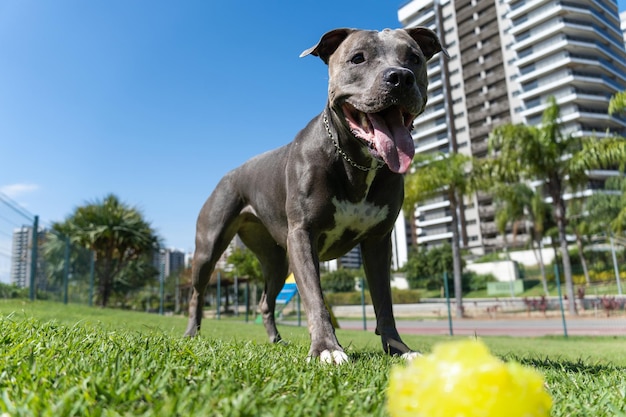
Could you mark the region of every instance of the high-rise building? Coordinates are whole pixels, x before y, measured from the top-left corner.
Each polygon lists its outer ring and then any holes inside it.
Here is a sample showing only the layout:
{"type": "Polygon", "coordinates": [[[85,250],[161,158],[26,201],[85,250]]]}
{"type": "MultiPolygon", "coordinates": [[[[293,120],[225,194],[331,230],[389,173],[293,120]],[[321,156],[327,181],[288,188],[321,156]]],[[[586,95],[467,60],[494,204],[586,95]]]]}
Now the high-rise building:
{"type": "Polygon", "coordinates": [[[179,270],[184,268],[185,264],[185,253],[181,251],[174,249],[161,249],[154,255],[154,266],[160,271],[162,270],[164,278],[172,274],[179,270]]]}
{"type": "MultiPolygon", "coordinates": [[[[487,139],[492,129],[507,122],[538,125],[550,95],[555,97],[560,107],[564,134],[605,136],[607,129],[623,133],[626,129],[625,119],[606,115],[611,94],[626,89],[626,54],[615,0],[582,1],[531,0],[414,0],[403,5],[397,13],[403,27],[428,26],[439,34],[450,55],[448,60],[441,54],[429,62],[429,100],[425,111],[415,122],[414,138],[417,152],[457,152],[481,158],[487,154],[487,139]]],[[[493,200],[486,192],[467,197],[459,211],[461,244],[479,254],[501,246],[502,240],[495,227],[493,200]]],[[[418,205],[415,214],[415,240],[422,245],[437,245],[450,240],[452,235],[451,210],[449,202],[443,195],[418,205]]],[[[601,183],[606,173],[598,170],[592,177],[601,183]]]]}
{"type": "Polygon", "coordinates": [[[625,48],[626,48],[626,11],[623,11],[620,15],[621,26],[621,30],[622,30],[625,48]]]}
{"type": "MultiPolygon", "coordinates": [[[[12,284],[23,288],[30,287],[32,260],[33,226],[23,226],[20,228],[14,229],[12,239],[11,266],[10,279],[12,284]]],[[[37,269],[36,280],[38,285],[45,281],[45,275],[43,269],[43,257],[39,256],[36,265],[37,269]]],[[[45,230],[39,228],[38,235],[40,245],[45,235],[45,230]]]]}
{"type": "Polygon", "coordinates": [[[24,226],[21,228],[13,230],[11,268],[11,283],[19,287],[28,287],[30,282],[31,256],[32,227],[24,226]]]}

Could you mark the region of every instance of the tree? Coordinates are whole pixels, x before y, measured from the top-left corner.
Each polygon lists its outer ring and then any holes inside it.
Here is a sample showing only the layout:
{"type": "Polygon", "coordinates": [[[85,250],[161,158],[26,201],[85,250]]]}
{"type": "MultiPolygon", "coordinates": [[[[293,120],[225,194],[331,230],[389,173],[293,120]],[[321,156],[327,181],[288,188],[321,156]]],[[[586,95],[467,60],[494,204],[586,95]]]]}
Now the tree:
{"type": "Polygon", "coordinates": [[[452,235],[451,242],[453,257],[454,290],[456,302],[456,317],[463,318],[462,293],[462,259],[460,247],[460,223],[458,211],[463,208],[462,204],[464,196],[468,195],[476,189],[471,174],[471,166],[472,158],[466,155],[455,153],[446,154],[439,152],[425,155],[418,155],[414,158],[412,171],[405,177],[405,189],[404,212],[408,214],[413,212],[416,204],[441,194],[445,194],[450,204],[450,213],[452,220],[452,235]]]}
{"type": "Polygon", "coordinates": [[[554,222],[551,212],[549,204],[544,201],[541,187],[538,187],[534,192],[531,200],[528,213],[531,226],[530,230],[531,236],[531,246],[540,267],[541,279],[545,296],[549,295],[545,268],[545,264],[543,258],[543,240],[547,229],[553,226],[554,222]]]}
{"type": "Polygon", "coordinates": [[[610,115],[622,113],[626,112],[626,91],[622,91],[617,93],[610,99],[608,111],[610,115]]]}
{"type": "Polygon", "coordinates": [[[350,292],[355,291],[356,274],[355,270],[350,270],[345,268],[341,268],[334,271],[326,273],[321,276],[321,285],[323,290],[329,292],[350,292]]]}
{"type": "MultiPolygon", "coordinates": [[[[494,129],[489,139],[489,147],[492,154],[491,165],[493,175],[499,180],[512,183],[518,178],[528,181],[537,180],[543,181],[543,187],[551,201],[554,218],[556,222],[566,284],[567,295],[571,301],[575,299],[572,277],[571,265],[566,236],[567,217],[564,196],[566,191],[579,189],[588,183],[588,170],[599,168],[606,168],[626,163],[626,142],[620,138],[614,137],[600,140],[594,137],[578,137],[562,134],[559,119],[559,106],[552,96],[548,101],[540,126],[506,124],[494,129]]],[[[575,303],[569,303],[569,313],[577,314],[575,303]]]]}
{"type": "Polygon", "coordinates": [[[227,257],[227,262],[232,265],[233,265],[235,274],[240,277],[246,277],[254,282],[262,282],[263,276],[260,263],[255,255],[248,248],[237,248],[227,257]]]}
{"type": "Polygon", "coordinates": [[[154,268],[150,269],[145,266],[151,259],[150,255],[159,247],[159,239],[149,223],[144,220],[141,211],[122,202],[115,195],[110,194],[102,200],[89,203],[76,209],[63,223],[55,223],[52,228],[59,233],[69,237],[72,243],[77,243],[89,249],[95,253],[95,274],[97,282],[97,294],[99,302],[103,308],[107,305],[116,285],[120,286],[125,290],[129,289],[127,284],[142,285],[148,279],[155,276],[138,276],[146,271],[155,272],[154,268]]]}
{"type": "MultiPolygon", "coordinates": [[[[67,245],[65,236],[54,233],[48,233],[42,246],[42,254],[46,263],[45,269],[48,283],[54,287],[59,288],[62,286],[65,272],[65,254],[67,245]]],[[[91,253],[82,247],[76,248],[75,245],[71,245],[69,254],[70,268],[69,272],[71,273],[74,280],[78,279],[87,282],[89,277],[91,257],[91,253]]]]}
{"type": "Polygon", "coordinates": [[[496,207],[495,214],[495,219],[496,227],[503,237],[504,248],[508,255],[508,251],[507,230],[510,222],[512,226],[513,239],[515,241],[520,224],[524,221],[527,215],[533,193],[532,189],[525,183],[519,182],[511,184],[497,184],[494,193],[494,202],[496,207]]]}
{"type": "Polygon", "coordinates": [[[493,178],[483,178],[484,182],[491,179],[496,209],[495,218],[496,227],[503,237],[504,248],[508,259],[508,244],[506,236],[508,223],[512,223],[513,240],[515,241],[519,227],[522,222],[526,225],[526,229],[530,236],[530,244],[540,267],[542,284],[545,294],[548,295],[547,279],[543,259],[541,243],[547,219],[546,208],[540,193],[532,189],[528,184],[523,182],[518,178],[517,182],[511,183],[497,182],[493,183],[493,178]]]}
{"type": "Polygon", "coordinates": [[[591,285],[591,282],[587,260],[584,253],[584,248],[583,239],[588,236],[590,236],[590,224],[587,217],[584,212],[584,201],[581,199],[571,200],[568,209],[569,214],[568,219],[569,229],[575,236],[579,256],[585,279],[587,285],[591,285]]]}
{"type": "Polygon", "coordinates": [[[622,233],[626,228],[626,177],[611,177],[606,183],[606,193],[596,193],[588,198],[585,205],[590,222],[591,231],[595,233],[604,233],[609,234],[613,232],[622,233]]]}
{"type": "Polygon", "coordinates": [[[453,259],[451,245],[445,244],[429,249],[417,247],[410,252],[406,263],[403,269],[405,271],[407,280],[411,288],[417,288],[436,289],[441,287],[442,283],[442,271],[449,271],[453,269],[453,259]]]}

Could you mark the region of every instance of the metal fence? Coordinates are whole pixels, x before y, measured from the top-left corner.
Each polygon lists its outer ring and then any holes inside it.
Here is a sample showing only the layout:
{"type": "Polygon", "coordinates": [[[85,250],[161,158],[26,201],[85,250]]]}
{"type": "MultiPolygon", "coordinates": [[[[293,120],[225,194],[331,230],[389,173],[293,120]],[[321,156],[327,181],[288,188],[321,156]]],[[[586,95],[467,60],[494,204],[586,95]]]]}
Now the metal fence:
{"type": "MultiPolygon", "coordinates": [[[[29,212],[4,194],[0,193],[0,284],[0,298],[22,297],[88,305],[94,305],[97,291],[97,280],[94,269],[94,254],[86,248],[73,244],[64,236],[52,231],[50,225],[42,225],[38,217],[29,212]]],[[[545,318],[558,319],[560,333],[568,335],[568,319],[562,305],[567,302],[561,290],[557,297],[506,298],[490,299],[482,303],[472,299],[464,299],[467,315],[473,319],[496,320],[531,318],[545,318]]],[[[180,313],[185,311],[190,289],[189,285],[182,285],[178,276],[165,277],[161,269],[157,279],[140,289],[118,296],[114,301],[114,306],[163,314],[167,312],[180,313]]],[[[595,311],[597,316],[611,316],[610,327],[624,329],[618,334],[626,334],[626,298],[622,294],[619,276],[623,271],[625,253],[621,242],[617,242],[618,253],[604,260],[607,278],[614,281],[617,273],[617,289],[610,294],[599,293],[594,286],[578,286],[586,290],[576,301],[584,312],[595,311]]],[[[257,286],[251,293],[249,283],[244,279],[231,283],[227,280],[207,290],[207,315],[220,318],[221,314],[239,314],[247,319],[257,318],[256,305],[258,299],[257,286]]],[[[452,313],[450,291],[445,292],[449,296],[411,306],[398,305],[396,309],[400,318],[426,316],[436,310],[440,331],[452,334],[455,327],[462,324],[452,313]]],[[[341,315],[351,316],[355,313],[362,319],[364,329],[372,323],[372,312],[366,309],[366,300],[361,293],[361,305],[346,309],[341,306],[330,306],[341,315]]],[[[301,322],[301,306],[295,301],[282,311],[284,321],[301,322]]],[[[562,272],[555,269],[551,274],[553,282],[563,283],[562,272]]],[[[448,279],[442,279],[442,289],[448,283],[448,279]]],[[[345,326],[355,325],[353,320],[344,323],[345,326]]]]}
{"type": "MultiPolygon", "coordinates": [[[[31,213],[5,194],[0,193],[0,285],[0,298],[25,297],[32,300],[39,299],[52,300],[66,303],[95,304],[98,292],[94,253],[86,248],[70,242],[69,238],[53,230],[50,224],[42,224],[38,216],[31,213]]],[[[145,286],[127,291],[119,291],[113,299],[115,306],[162,313],[167,309],[173,311],[180,306],[176,284],[177,277],[164,277],[161,270],[157,276],[145,286]]],[[[159,268],[155,261],[155,272],[159,268]]]]}
{"type": "Polygon", "coordinates": [[[30,213],[9,197],[0,193],[0,281],[4,284],[13,284],[22,291],[20,295],[25,295],[32,299],[47,299],[57,301],[90,304],[93,299],[94,277],[94,261],[92,252],[80,246],[71,244],[68,238],[55,232],[51,228],[41,224],[39,217],[30,213]]]}

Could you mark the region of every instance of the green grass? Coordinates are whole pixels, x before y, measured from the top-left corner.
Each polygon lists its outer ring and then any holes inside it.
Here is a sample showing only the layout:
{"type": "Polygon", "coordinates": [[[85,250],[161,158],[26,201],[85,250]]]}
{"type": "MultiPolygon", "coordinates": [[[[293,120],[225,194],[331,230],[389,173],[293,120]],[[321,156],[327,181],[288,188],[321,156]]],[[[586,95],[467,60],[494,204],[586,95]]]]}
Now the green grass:
{"type": "MultiPolygon", "coordinates": [[[[367,332],[338,330],[338,337],[350,355],[351,363],[343,366],[326,366],[305,361],[309,343],[306,328],[280,326],[281,334],[291,342],[287,346],[268,344],[262,326],[231,319],[204,321],[201,337],[189,340],[181,337],[187,321],[183,318],[43,302],[0,301],[0,415],[17,416],[297,416],[385,416],[385,390],[390,367],[403,361],[382,355],[378,337],[367,332]]],[[[489,337],[483,339],[493,352],[505,360],[515,360],[538,369],[545,376],[548,388],[554,399],[553,416],[626,416],[626,338],[558,337],[526,338],[489,337]]],[[[409,345],[427,352],[435,343],[451,339],[443,336],[404,336],[409,345]]]]}

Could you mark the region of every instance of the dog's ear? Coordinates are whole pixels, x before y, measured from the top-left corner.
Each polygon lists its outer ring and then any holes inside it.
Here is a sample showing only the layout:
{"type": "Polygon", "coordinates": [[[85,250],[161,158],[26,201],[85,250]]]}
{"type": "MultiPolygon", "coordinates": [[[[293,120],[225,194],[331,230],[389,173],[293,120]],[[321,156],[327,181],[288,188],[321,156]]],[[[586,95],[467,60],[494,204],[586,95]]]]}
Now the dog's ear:
{"type": "Polygon", "coordinates": [[[344,28],[332,30],[324,34],[316,45],[304,51],[300,55],[300,57],[310,55],[319,56],[327,65],[331,55],[333,54],[342,42],[346,39],[348,35],[355,31],[354,29],[344,28]]]}
{"type": "Polygon", "coordinates": [[[415,40],[420,47],[426,58],[428,61],[435,53],[441,52],[448,58],[450,57],[446,49],[443,47],[439,38],[435,32],[425,27],[418,26],[413,28],[405,29],[408,34],[415,40]]]}

